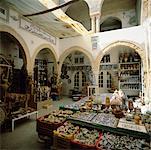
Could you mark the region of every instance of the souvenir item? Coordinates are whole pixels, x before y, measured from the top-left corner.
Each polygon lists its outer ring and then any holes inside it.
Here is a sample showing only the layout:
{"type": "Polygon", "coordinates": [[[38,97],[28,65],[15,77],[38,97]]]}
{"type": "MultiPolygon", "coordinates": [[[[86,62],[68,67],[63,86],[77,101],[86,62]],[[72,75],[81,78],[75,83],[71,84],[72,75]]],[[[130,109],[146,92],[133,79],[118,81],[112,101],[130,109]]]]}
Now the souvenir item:
{"type": "Polygon", "coordinates": [[[64,110],[66,111],[60,110],[56,110],[54,111],[48,115],[44,116],[42,120],[50,123],[60,123],[65,121],[66,120],[66,116],[67,117],[73,114],[74,113],[70,110],[64,110]]]}
{"type": "Polygon", "coordinates": [[[114,115],[110,114],[102,113],[97,114],[94,118],[93,118],[91,122],[103,125],[112,127],[116,127],[117,126],[118,120],[114,115]]]}
{"type": "Polygon", "coordinates": [[[136,150],[149,150],[150,148],[149,143],[148,143],[143,139],[138,139],[133,137],[125,136],[117,135],[109,133],[103,133],[102,137],[98,143],[97,144],[97,148],[101,150],[129,150],[135,149],[136,150]]]}
{"type": "Polygon", "coordinates": [[[111,98],[107,97],[106,98],[105,104],[108,109],[110,105],[110,99],[111,98]]]}
{"type": "Polygon", "coordinates": [[[74,140],[73,141],[77,143],[91,146],[95,146],[96,143],[99,137],[99,132],[96,130],[95,129],[91,130],[90,130],[86,128],[80,128],[78,133],[76,135],[75,133],[74,140]]]}
{"type": "Polygon", "coordinates": [[[75,126],[71,123],[67,121],[68,122],[66,122],[61,126],[56,129],[58,130],[54,130],[54,134],[59,136],[69,138],[67,139],[72,139],[75,133],[79,130],[79,126],[75,126]]]}
{"type": "Polygon", "coordinates": [[[76,112],[76,113],[71,116],[71,117],[79,120],[90,121],[94,118],[95,115],[96,117],[96,113],[88,112],[76,112]]]}

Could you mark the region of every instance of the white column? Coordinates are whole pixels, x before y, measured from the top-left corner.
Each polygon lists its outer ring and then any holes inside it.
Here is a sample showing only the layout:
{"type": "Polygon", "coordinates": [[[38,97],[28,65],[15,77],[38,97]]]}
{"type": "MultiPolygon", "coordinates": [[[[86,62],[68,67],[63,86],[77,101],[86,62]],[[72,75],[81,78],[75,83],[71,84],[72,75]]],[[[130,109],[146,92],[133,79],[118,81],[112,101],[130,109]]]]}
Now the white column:
{"type": "Polygon", "coordinates": [[[96,30],[95,25],[95,16],[93,16],[95,15],[91,16],[91,29],[92,33],[95,33],[96,30]]]}
{"type": "Polygon", "coordinates": [[[92,67],[93,76],[94,80],[94,85],[98,85],[98,79],[99,71],[95,66],[94,68],[92,67]]]}
{"type": "Polygon", "coordinates": [[[100,15],[99,13],[96,17],[96,32],[100,32],[100,15]]]}

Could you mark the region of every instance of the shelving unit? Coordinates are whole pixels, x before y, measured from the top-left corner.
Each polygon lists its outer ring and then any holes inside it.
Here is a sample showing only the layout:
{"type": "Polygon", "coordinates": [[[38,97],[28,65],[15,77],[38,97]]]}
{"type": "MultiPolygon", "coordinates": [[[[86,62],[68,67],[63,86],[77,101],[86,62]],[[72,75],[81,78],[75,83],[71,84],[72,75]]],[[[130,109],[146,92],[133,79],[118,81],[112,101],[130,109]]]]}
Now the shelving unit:
{"type": "Polygon", "coordinates": [[[141,90],[141,67],[140,62],[122,62],[124,63],[119,63],[119,89],[123,90],[124,91],[126,95],[130,96],[134,96],[139,95],[139,93],[141,90]]]}
{"type": "Polygon", "coordinates": [[[35,82],[37,87],[36,98],[36,102],[38,101],[47,100],[48,98],[48,92],[49,90],[47,85],[48,77],[48,61],[43,59],[35,59],[34,75],[34,82],[35,82]]]}
{"type": "Polygon", "coordinates": [[[47,76],[48,68],[48,64],[47,60],[37,59],[35,61],[34,76],[34,80],[38,82],[40,85],[41,86],[46,86],[47,84],[48,74],[47,76]]]}
{"type": "Polygon", "coordinates": [[[118,68],[118,64],[110,63],[104,63],[106,64],[101,63],[100,66],[100,70],[117,70],[118,68]]]}

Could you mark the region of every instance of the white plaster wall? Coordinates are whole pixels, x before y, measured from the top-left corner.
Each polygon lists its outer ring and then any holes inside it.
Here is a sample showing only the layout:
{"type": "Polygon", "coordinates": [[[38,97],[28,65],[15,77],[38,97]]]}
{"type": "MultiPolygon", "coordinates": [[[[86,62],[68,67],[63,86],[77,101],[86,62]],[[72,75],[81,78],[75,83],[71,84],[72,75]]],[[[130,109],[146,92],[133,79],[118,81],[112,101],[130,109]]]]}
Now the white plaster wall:
{"type": "Polygon", "coordinates": [[[101,16],[101,22],[99,23],[101,23],[109,17],[115,17],[119,19],[120,21],[121,19],[122,24],[122,28],[125,28],[137,25],[137,22],[133,20],[133,22],[130,22],[130,18],[131,20],[134,16],[136,20],[137,18],[136,17],[136,13],[134,9],[132,9],[128,11],[120,11],[110,14],[101,16]]]}
{"type": "Polygon", "coordinates": [[[74,46],[78,46],[85,49],[90,52],[91,52],[92,47],[91,46],[91,36],[89,35],[82,35],[84,36],[80,36],[68,38],[60,39],[59,44],[59,48],[60,56],[65,50],[69,49],[69,48],[74,46]]]}
{"type": "Polygon", "coordinates": [[[9,9],[9,22],[6,22],[0,19],[0,23],[1,25],[5,25],[9,26],[15,30],[18,34],[20,34],[26,43],[29,49],[30,56],[32,57],[35,51],[40,45],[44,44],[48,44],[55,49],[56,53],[58,54],[58,38],[56,42],[57,44],[55,45],[54,45],[46,40],[43,39],[31,33],[24,30],[25,29],[20,28],[20,24],[19,15],[17,12],[12,9],[9,9]],[[12,19],[15,17],[17,20],[12,19]]]}
{"type": "Polygon", "coordinates": [[[101,50],[102,50],[107,46],[112,43],[116,41],[131,41],[140,45],[141,45],[143,49],[145,46],[145,39],[146,35],[145,30],[143,27],[144,26],[135,26],[133,27],[116,30],[109,31],[105,32],[102,32],[85,36],[81,36],[69,38],[61,39],[60,42],[60,48],[59,46],[60,55],[67,49],[71,48],[69,47],[77,46],[81,47],[89,51],[93,56],[95,58],[101,50]],[[98,45],[96,50],[92,50],[91,37],[93,37],[95,36],[97,37],[98,45]]]}

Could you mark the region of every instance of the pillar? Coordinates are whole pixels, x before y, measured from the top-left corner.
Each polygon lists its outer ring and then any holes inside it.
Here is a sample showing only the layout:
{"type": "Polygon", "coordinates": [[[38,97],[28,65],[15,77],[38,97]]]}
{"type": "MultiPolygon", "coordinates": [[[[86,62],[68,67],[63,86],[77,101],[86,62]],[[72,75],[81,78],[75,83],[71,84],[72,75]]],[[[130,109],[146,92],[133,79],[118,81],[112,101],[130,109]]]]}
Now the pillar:
{"type": "Polygon", "coordinates": [[[91,27],[92,33],[95,33],[96,30],[95,25],[95,16],[93,14],[91,17],[91,27]]]}
{"type": "Polygon", "coordinates": [[[92,67],[93,78],[94,82],[93,84],[96,85],[98,85],[98,81],[99,71],[96,67],[94,68],[92,67]]]}
{"type": "Polygon", "coordinates": [[[96,16],[96,32],[100,32],[100,14],[99,14],[97,15],[96,16]]]}

